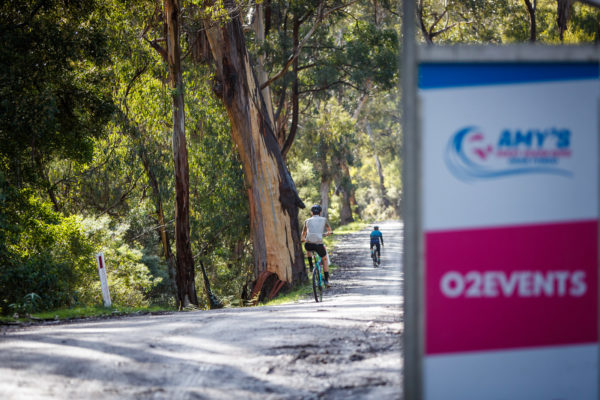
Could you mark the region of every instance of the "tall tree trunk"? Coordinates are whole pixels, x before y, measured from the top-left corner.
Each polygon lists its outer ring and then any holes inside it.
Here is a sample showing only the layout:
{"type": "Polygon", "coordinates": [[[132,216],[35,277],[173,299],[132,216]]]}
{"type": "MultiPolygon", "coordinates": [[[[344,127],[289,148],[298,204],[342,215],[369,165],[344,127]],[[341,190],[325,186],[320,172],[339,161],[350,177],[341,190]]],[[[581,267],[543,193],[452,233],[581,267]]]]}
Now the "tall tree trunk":
{"type": "Polygon", "coordinates": [[[349,169],[346,163],[341,163],[340,167],[341,171],[341,178],[338,186],[340,191],[342,195],[342,206],[340,212],[340,222],[343,224],[347,224],[354,221],[351,204],[351,201],[353,197],[353,187],[352,183],[349,169]]]}
{"type": "Polygon", "coordinates": [[[320,190],[322,211],[321,215],[326,218],[328,218],[329,199],[329,195],[331,184],[331,178],[327,175],[323,175],[321,181],[320,190]]]}
{"type": "Polygon", "coordinates": [[[559,31],[559,36],[561,43],[564,39],[564,32],[566,32],[567,28],[568,21],[570,18],[571,7],[574,0],[557,0],[557,23],[559,31]]]}
{"type": "Polygon", "coordinates": [[[243,34],[239,15],[234,13],[226,24],[218,25],[206,21],[207,33],[216,68],[215,92],[222,98],[230,120],[233,138],[241,157],[249,197],[251,229],[254,247],[255,270],[256,276],[265,271],[276,273],[282,281],[295,282],[307,279],[301,246],[298,219],[298,207],[305,207],[297,194],[295,186],[285,164],[274,133],[272,121],[251,66],[243,34]]]}
{"type": "MultiPolygon", "coordinates": [[[[292,102],[292,120],[289,133],[282,147],[282,154],[285,158],[295,138],[297,131],[299,119],[299,87],[298,70],[299,66],[298,62],[298,58],[295,58],[292,65],[293,71],[292,96],[291,100],[292,102]]],[[[299,51],[299,32],[300,22],[297,14],[295,11],[293,21],[293,55],[299,51]]]]}
{"type": "Polygon", "coordinates": [[[327,164],[327,159],[326,157],[328,148],[324,145],[321,145],[321,157],[320,161],[321,177],[320,191],[321,205],[322,210],[321,215],[326,218],[328,218],[329,199],[329,195],[331,184],[332,177],[327,164]]]}
{"type": "Polygon", "coordinates": [[[176,249],[177,271],[177,285],[178,307],[182,308],[190,304],[198,305],[198,301],[195,286],[195,277],[194,262],[191,249],[189,214],[189,170],[185,131],[184,94],[181,69],[181,57],[179,37],[180,28],[179,23],[180,9],[179,0],[164,0],[164,13],[167,42],[167,54],[170,86],[172,90],[173,112],[173,133],[172,142],[175,172],[176,208],[175,215],[176,249]]]}
{"type": "Polygon", "coordinates": [[[223,308],[223,303],[215,296],[210,287],[210,283],[207,275],[206,270],[202,261],[200,261],[200,265],[202,274],[203,276],[205,287],[206,292],[209,300],[209,305],[210,309],[216,309],[223,308]]]}
{"type": "Polygon", "coordinates": [[[158,230],[162,246],[163,246],[163,253],[167,264],[169,277],[173,283],[173,293],[177,293],[176,279],[177,275],[175,258],[171,250],[170,239],[166,227],[166,223],[164,213],[164,209],[157,178],[150,165],[150,160],[143,144],[140,144],[140,148],[139,153],[142,163],[150,184],[158,221],[158,230]]]}
{"type": "Polygon", "coordinates": [[[384,175],[383,175],[381,163],[376,150],[374,137],[368,120],[364,123],[371,143],[376,164],[376,168],[378,173],[379,179],[379,185],[381,198],[384,205],[386,207],[390,206],[390,202],[387,196],[387,193],[384,182],[384,175]]]}
{"type": "Polygon", "coordinates": [[[533,43],[534,42],[536,41],[536,16],[537,0],[524,0],[527,8],[530,19],[530,37],[529,41],[533,43]]]}
{"type": "MultiPolygon", "coordinates": [[[[264,7],[262,3],[260,4],[256,3],[256,12],[254,22],[254,29],[257,45],[262,46],[264,45],[266,33],[264,22],[264,7]]],[[[264,53],[261,52],[258,56],[256,72],[259,84],[268,81],[268,76],[264,68],[264,53]]],[[[267,111],[271,120],[274,121],[273,108],[270,86],[267,86],[261,90],[264,99],[267,111]]]]}

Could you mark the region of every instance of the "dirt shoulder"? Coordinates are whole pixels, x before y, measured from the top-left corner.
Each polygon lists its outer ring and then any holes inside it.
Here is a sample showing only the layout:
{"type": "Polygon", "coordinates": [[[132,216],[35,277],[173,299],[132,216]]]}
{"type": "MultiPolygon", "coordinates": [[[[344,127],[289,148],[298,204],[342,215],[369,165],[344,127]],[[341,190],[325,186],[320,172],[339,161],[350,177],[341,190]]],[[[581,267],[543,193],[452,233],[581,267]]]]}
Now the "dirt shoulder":
{"type": "Polygon", "coordinates": [[[325,293],[323,304],[309,299],[286,305],[154,315],[5,330],[0,336],[0,399],[40,398],[137,399],[349,399],[401,399],[401,370],[400,337],[402,326],[400,282],[401,224],[397,222],[380,223],[386,245],[382,251],[382,268],[373,268],[369,260],[368,231],[346,235],[332,253],[332,261],[341,267],[331,276],[333,287],[325,293]]]}

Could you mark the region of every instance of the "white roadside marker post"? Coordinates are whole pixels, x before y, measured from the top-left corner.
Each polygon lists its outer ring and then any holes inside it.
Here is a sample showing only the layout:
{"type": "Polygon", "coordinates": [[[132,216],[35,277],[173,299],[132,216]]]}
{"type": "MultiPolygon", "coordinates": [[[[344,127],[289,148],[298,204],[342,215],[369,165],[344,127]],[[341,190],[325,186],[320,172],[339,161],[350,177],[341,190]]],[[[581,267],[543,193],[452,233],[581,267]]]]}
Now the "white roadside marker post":
{"type": "Polygon", "coordinates": [[[96,255],[96,259],[98,264],[98,268],[104,305],[106,307],[111,307],[112,306],[107,280],[106,265],[103,252],[101,252],[96,255]]]}

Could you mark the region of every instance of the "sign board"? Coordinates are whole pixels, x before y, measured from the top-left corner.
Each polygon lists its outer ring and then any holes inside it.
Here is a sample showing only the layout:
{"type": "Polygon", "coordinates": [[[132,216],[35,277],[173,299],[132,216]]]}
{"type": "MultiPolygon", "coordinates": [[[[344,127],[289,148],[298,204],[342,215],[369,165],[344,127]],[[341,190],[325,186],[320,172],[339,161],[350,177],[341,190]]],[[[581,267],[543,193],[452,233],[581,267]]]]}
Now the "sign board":
{"type": "Polygon", "coordinates": [[[598,399],[599,353],[598,233],[599,201],[599,110],[600,86],[598,62],[531,62],[515,61],[471,62],[420,62],[418,66],[418,95],[420,131],[419,168],[421,174],[419,224],[421,254],[423,315],[421,320],[422,354],[420,362],[423,399],[598,399]]]}
{"type": "Polygon", "coordinates": [[[107,281],[107,276],[105,259],[102,251],[95,256],[97,261],[102,293],[104,305],[106,307],[111,307],[111,301],[109,289],[107,281]]]}

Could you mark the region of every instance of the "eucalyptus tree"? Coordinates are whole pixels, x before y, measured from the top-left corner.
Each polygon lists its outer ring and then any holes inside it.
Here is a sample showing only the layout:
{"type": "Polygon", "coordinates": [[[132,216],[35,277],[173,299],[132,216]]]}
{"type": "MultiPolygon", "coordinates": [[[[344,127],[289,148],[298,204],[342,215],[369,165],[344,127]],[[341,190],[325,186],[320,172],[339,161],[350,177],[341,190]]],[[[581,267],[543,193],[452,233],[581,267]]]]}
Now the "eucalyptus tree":
{"type": "Polygon", "coordinates": [[[380,214],[385,213],[387,217],[400,215],[399,199],[401,191],[401,182],[399,182],[399,174],[390,173],[390,171],[399,171],[401,167],[399,156],[401,151],[400,118],[397,111],[398,93],[393,90],[379,92],[370,97],[359,118],[359,126],[364,133],[362,137],[362,152],[360,156],[363,160],[363,167],[369,167],[369,176],[361,176],[361,185],[366,184],[374,190],[369,202],[374,200],[380,210],[380,214]]]}
{"type": "MultiPolygon", "coordinates": [[[[326,21],[313,30],[319,19],[319,14],[314,11],[315,5],[310,2],[269,2],[270,17],[267,26],[271,26],[271,33],[266,36],[266,46],[270,51],[266,61],[269,68],[279,72],[268,81],[278,102],[276,109],[278,139],[284,151],[288,150],[294,142],[298,123],[308,126],[308,121],[313,118],[312,109],[320,102],[326,102],[334,96],[345,110],[355,114],[360,105],[360,100],[375,92],[393,87],[396,77],[397,37],[394,27],[395,15],[388,2],[357,1],[349,3],[330,13],[326,21]],[[293,63],[287,73],[282,73],[293,57],[293,63]]],[[[336,158],[336,164],[328,165],[322,164],[317,167],[321,174],[321,202],[328,206],[330,182],[335,181],[336,187],[335,193],[341,195],[342,204],[340,219],[344,224],[353,220],[351,203],[355,203],[353,186],[349,170],[353,162],[353,149],[345,149],[345,156],[336,158]]],[[[324,141],[313,141],[314,147],[327,146],[324,141]]],[[[325,153],[327,149],[317,148],[315,154],[325,153]]],[[[326,157],[318,157],[323,164],[326,157]]],[[[335,9],[334,4],[328,6],[330,10],[335,9]]]]}
{"type": "Polygon", "coordinates": [[[171,90],[172,110],[172,145],[174,168],[175,190],[175,225],[177,301],[179,309],[190,304],[199,305],[195,285],[195,272],[190,231],[189,169],[187,142],[185,130],[185,108],[181,42],[182,26],[182,3],[178,0],[165,0],[161,3],[154,3],[150,10],[154,10],[146,28],[141,35],[148,43],[162,58],[168,69],[168,82],[171,90]],[[160,36],[148,40],[147,35],[161,31],[160,36]],[[150,28],[155,28],[153,33],[150,28]]]}
{"type": "MultiPolygon", "coordinates": [[[[245,193],[240,186],[240,163],[232,149],[228,122],[222,107],[212,94],[209,77],[211,71],[192,62],[194,48],[182,28],[177,36],[181,42],[180,72],[180,87],[171,89],[169,66],[165,34],[166,24],[163,2],[154,1],[137,2],[129,1],[113,1],[105,3],[110,6],[111,24],[114,29],[113,69],[115,76],[114,98],[120,110],[111,127],[113,142],[98,142],[97,146],[105,149],[97,154],[97,165],[93,165],[86,182],[96,180],[104,190],[125,187],[124,183],[132,176],[146,175],[141,179],[119,219],[136,219],[139,212],[147,213],[145,229],[137,222],[131,233],[132,240],[143,246],[147,253],[162,255],[165,259],[171,280],[175,282],[178,276],[188,277],[185,283],[177,285],[185,293],[176,297],[179,307],[184,306],[193,296],[186,292],[195,281],[194,277],[176,271],[175,253],[171,244],[178,224],[174,215],[177,204],[174,150],[173,146],[174,118],[173,96],[181,96],[186,99],[184,122],[187,156],[187,164],[191,170],[188,187],[189,197],[189,243],[194,272],[198,259],[203,260],[210,276],[213,269],[232,258],[241,259],[245,253],[247,232],[246,207],[241,200],[245,193]],[[116,170],[112,180],[107,181],[102,177],[107,174],[106,166],[119,164],[123,174],[119,176],[116,170]],[[235,248],[230,254],[223,249],[235,248]],[[126,154],[132,155],[124,164],[126,154]]],[[[242,278],[230,280],[236,285],[221,285],[229,290],[240,292],[247,279],[241,262],[227,271],[237,270],[242,278]]],[[[215,285],[213,290],[220,293],[220,285],[215,285]]]]}
{"type": "Polygon", "coordinates": [[[243,167],[249,202],[251,231],[253,239],[255,272],[256,276],[265,271],[276,273],[280,280],[290,282],[305,279],[303,258],[299,240],[298,207],[305,207],[296,192],[295,186],[285,164],[278,144],[275,139],[273,122],[264,101],[250,61],[238,8],[234,3],[227,2],[218,4],[212,8],[203,3],[198,9],[198,15],[204,22],[206,36],[214,61],[216,82],[215,91],[222,100],[229,117],[234,141],[238,149],[243,167]],[[219,16],[219,6],[223,6],[225,12],[219,16]]]}
{"type": "MultiPolygon", "coordinates": [[[[298,208],[304,207],[286,166],[284,156],[292,145],[299,125],[301,98],[327,97],[336,86],[355,84],[354,80],[363,78],[348,60],[352,55],[358,66],[363,57],[343,51],[350,46],[337,38],[344,33],[342,29],[334,33],[329,27],[341,22],[357,1],[315,1],[273,2],[265,5],[264,12],[249,13],[264,18],[264,24],[254,24],[255,29],[265,28],[257,36],[250,28],[246,39],[242,17],[245,13],[240,4],[233,1],[198,3],[196,17],[203,21],[204,31],[215,68],[215,91],[223,101],[231,122],[232,134],[242,161],[250,206],[250,217],[255,256],[256,274],[267,271],[276,273],[281,280],[290,282],[305,279],[304,263],[299,241],[298,208]],[[255,69],[263,71],[260,75],[270,77],[264,82],[258,81],[255,69]],[[272,95],[272,103],[265,101],[264,93],[268,87],[272,95]],[[249,49],[254,49],[257,56],[253,59],[249,49]],[[256,36],[258,47],[250,45],[256,36]],[[258,67],[255,60],[263,61],[258,67]]],[[[385,54],[391,54],[386,65],[395,65],[395,47],[391,53],[385,48],[385,54]]],[[[368,34],[368,24],[359,24],[355,31],[361,29],[368,34]]]]}
{"type": "Polygon", "coordinates": [[[342,211],[340,217],[342,223],[348,223],[352,216],[349,199],[351,193],[348,187],[349,182],[343,182],[350,175],[343,172],[354,163],[354,151],[359,143],[355,130],[355,122],[351,116],[334,97],[326,101],[319,101],[312,118],[307,120],[300,134],[298,142],[291,151],[294,158],[308,160],[319,177],[319,201],[323,210],[322,215],[329,218],[330,199],[333,183],[337,184],[337,192],[343,195],[348,202],[342,202],[342,211]]]}
{"type": "Polygon", "coordinates": [[[175,220],[175,237],[176,247],[178,303],[185,308],[190,302],[198,306],[198,300],[196,292],[194,262],[191,245],[189,217],[190,213],[189,190],[189,171],[188,154],[185,130],[185,110],[183,80],[182,74],[180,37],[181,29],[181,5],[179,0],[163,0],[163,13],[166,41],[165,57],[169,70],[169,84],[172,91],[173,113],[173,153],[175,176],[175,191],[176,197],[175,220]]]}

